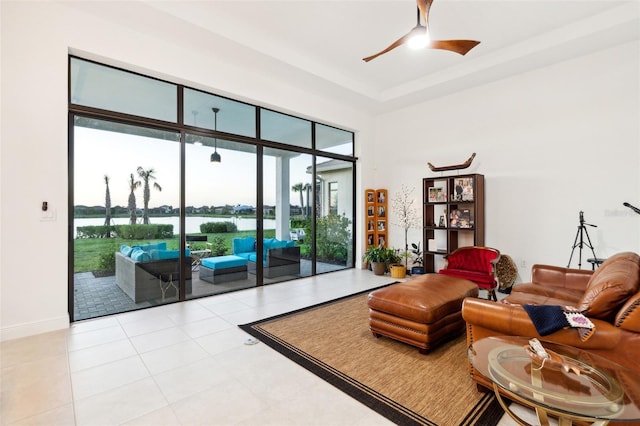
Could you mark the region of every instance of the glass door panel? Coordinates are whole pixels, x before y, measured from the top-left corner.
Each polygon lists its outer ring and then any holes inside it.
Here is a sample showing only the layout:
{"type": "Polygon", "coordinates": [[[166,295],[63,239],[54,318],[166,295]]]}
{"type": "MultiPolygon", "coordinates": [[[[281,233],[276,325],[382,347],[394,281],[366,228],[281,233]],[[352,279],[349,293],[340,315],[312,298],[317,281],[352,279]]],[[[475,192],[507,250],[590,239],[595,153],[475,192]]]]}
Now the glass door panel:
{"type": "Polygon", "coordinates": [[[216,294],[256,286],[255,264],[256,258],[256,146],[219,139],[189,134],[186,136],[185,157],[185,237],[192,259],[191,268],[194,288],[188,298],[216,294]]]}
{"type": "Polygon", "coordinates": [[[265,149],[263,159],[263,226],[264,232],[263,267],[264,283],[268,284],[312,275],[311,257],[311,237],[312,199],[312,159],[310,155],[275,149],[265,149]]]}
{"type": "Polygon", "coordinates": [[[73,259],[74,321],[158,305],[178,300],[178,290],[181,279],[180,258],[189,265],[183,278],[187,293],[191,291],[190,259],[179,253],[180,222],[178,212],[180,189],[180,146],[178,133],[76,116],[74,120],[73,139],[73,259]]]}
{"type": "Polygon", "coordinates": [[[328,272],[353,267],[353,164],[349,162],[321,157],[316,157],[316,233],[315,237],[316,247],[316,273],[328,272]]]}

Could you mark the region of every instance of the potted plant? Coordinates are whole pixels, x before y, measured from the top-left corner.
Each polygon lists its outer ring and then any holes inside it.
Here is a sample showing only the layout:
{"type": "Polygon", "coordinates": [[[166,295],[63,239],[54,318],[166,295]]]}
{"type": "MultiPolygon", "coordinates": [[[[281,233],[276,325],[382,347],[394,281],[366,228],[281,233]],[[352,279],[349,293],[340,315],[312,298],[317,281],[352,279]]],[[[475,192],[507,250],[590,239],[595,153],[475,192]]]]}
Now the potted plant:
{"type": "Polygon", "coordinates": [[[413,265],[411,269],[411,274],[414,275],[424,274],[424,270],[423,263],[424,259],[423,257],[423,253],[420,247],[420,242],[416,243],[411,243],[411,253],[415,256],[413,259],[413,265]]]}
{"type": "Polygon", "coordinates": [[[386,272],[387,264],[387,249],[381,246],[373,246],[368,248],[365,252],[363,256],[363,261],[367,262],[370,264],[375,275],[382,275],[386,272]]]}
{"type": "Polygon", "coordinates": [[[406,265],[402,264],[402,259],[405,258],[405,263],[406,261],[407,252],[405,251],[390,249],[388,249],[388,261],[390,273],[393,278],[405,278],[407,269],[406,270],[406,265]]]}

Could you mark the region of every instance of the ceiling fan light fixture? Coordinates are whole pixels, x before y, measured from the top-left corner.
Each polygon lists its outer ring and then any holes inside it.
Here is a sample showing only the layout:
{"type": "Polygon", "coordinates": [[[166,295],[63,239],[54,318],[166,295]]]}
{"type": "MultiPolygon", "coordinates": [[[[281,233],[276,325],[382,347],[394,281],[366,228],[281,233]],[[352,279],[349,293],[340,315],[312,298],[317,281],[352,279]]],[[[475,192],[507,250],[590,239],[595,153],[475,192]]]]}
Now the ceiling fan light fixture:
{"type": "Polygon", "coordinates": [[[424,48],[445,50],[464,55],[480,43],[479,41],[469,40],[430,40],[429,27],[429,11],[434,0],[416,0],[417,5],[416,14],[416,26],[403,36],[381,51],[373,55],[363,58],[363,62],[368,62],[396,48],[401,45],[408,45],[409,48],[416,49],[424,48]]]}
{"type": "Polygon", "coordinates": [[[428,46],[430,42],[430,38],[427,31],[427,28],[421,25],[417,25],[411,32],[411,34],[408,39],[407,44],[410,49],[415,50],[424,48],[428,46]]]}

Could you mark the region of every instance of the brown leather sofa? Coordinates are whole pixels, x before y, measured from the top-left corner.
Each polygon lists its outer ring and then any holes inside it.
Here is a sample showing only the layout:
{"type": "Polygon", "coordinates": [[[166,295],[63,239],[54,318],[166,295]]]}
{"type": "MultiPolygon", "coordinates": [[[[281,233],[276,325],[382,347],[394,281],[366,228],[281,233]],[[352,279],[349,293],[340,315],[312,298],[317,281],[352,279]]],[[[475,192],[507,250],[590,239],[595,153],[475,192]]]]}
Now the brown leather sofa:
{"type": "MultiPolygon", "coordinates": [[[[573,346],[599,355],[616,362],[640,374],[640,267],[640,255],[630,252],[623,252],[610,257],[595,271],[580,270],[544,265],[533,265],[531,283],[515,285],[509,296],[499,302],[470,298],[463,300],[462,315],[467,325],[467,341],[469,345],[482,338],[499,335],[536,337],[543,342],[548,341],[573,346]],[[523,304],[572,306],[577,308],[594,323],[596,329],[586,340],[579,335],[577,329],[564,328],[545,336],[540,336],[530,318],[522,306],[523,304]]],[[[490,387],[492,383],[470,367],[471,376],[479,384],[490,387]]]]}

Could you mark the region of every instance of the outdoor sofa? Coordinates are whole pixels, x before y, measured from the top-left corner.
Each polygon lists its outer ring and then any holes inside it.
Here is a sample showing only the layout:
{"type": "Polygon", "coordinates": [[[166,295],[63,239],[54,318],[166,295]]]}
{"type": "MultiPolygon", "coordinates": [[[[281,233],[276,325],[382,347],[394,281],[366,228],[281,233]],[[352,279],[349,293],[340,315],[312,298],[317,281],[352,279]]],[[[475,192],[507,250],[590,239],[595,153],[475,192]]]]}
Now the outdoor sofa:
{"type": "MultiPolygon", "coordinates": [[[[264,277],[271,278],[287,275],[300,275],[300,247],[295,245],[295,241],[272,239],[265,238],[263,241],[263,265],[264,277]]],[[[233,238],[232,243],[233,255],[245,258],[248,262],[248,272],[255,274],[257,258],[255,237],[247,237],[243,238],[233,238]]]]}
{"type": "MultiPolygon", "coordinates": [[[[136,246],[123,245],[118,253],[116,251],[116,284],[136,303],[147,301],[162,301],[166,297],[176,297],[179,283],[180,270],[178,260],[179,250],[166,250],[166,241],[161,243],[136,246]]],[[[186,248],[185,255],[182,259],[184,266],[186,291],[189,295],[192,291],[192,261],[189,250],[186,248]]]]}

